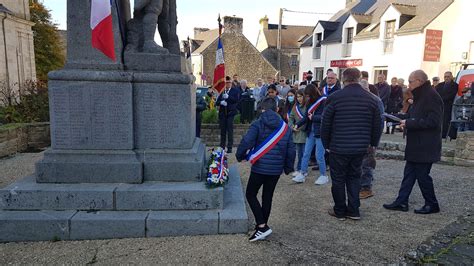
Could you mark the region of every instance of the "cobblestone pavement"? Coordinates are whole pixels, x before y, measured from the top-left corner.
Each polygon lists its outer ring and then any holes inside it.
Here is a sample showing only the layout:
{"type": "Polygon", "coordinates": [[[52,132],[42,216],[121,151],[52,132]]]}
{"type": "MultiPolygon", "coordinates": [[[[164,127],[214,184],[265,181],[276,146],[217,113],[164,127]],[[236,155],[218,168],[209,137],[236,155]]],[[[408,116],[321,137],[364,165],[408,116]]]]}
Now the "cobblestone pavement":
{"type": "MultiPolygon", "coordinates": [[[[474,172],[472,168],[457,167],[446,165],[434,165],[432,174],[441,208],[441,213],[426,216],[414,214],[413,208],[423,206],[423,199],[416,185],[410,200],[410,212],[396,212],[384,210],[381,204],[393,201],[399,188],[404,162],[391,160],[379,160],[375,176],[374,188],[375,196],[362,201],[361,206],[362,221],[339,221],[327,215],[327,210],[333,204],[329,185],[315,186],[313,182],[318,174],[313,171],[304,184],[293,184],[289,176],[282,176],[275,192],[272,214],[269,223],[274,232],[265,242],[249,243],[246,235],[191,236],[138,239],[13,243],[0,243],[0,264],[85,264],[89,263],[106,264],[127,263],[142,264],[161,263],[184,264],[196,263],[203,264],[269,264],[289,264],[318,263],[322,264],[345,263],[396,263],[409,261],[407,254],[423,254],[423,256],[411,256],[420,261],[431,261],[435,257],[437,262],[458,262],[449,256],[449,252],[426,252],[420,249],[438,235],[447,235],[441,231],[458,221],[458,217],[467,217],[470,227],[466,227],[467,239],[455,236],[449,239],[455,245],[449,245],[454,254],[461,256],[472,254],[468,248],[472,246],[472,216],[466,216],[472,212],[472,203],[474,199],[474,172]]],[[[43,154],[20,154],[16,156],[0,160],[0,187],[32,172],[35,161],[41,158],[43,154]]],[[[245,188],[250,169],[248,164],[239,163],[242,182],[245,188]]],[[[474,263],[471,258],[461,257],[463,262],[474,263]]],[[[249,210],[249,225],[252,226],[253,216],[249,210]]],[[[233,153],[230,159],[234,164],[233,153]]],[[[438,250],[433,246],[430,250],[438,250]]]]}

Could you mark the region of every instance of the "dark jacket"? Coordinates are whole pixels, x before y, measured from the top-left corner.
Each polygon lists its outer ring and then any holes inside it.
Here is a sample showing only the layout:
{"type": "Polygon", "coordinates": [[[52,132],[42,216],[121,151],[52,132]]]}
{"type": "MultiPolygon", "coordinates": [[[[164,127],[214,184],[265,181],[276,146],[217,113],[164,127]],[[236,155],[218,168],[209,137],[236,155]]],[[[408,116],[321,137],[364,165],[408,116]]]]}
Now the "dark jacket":
{"type": "Polygon", "coordinates": [[[369,84],[369,91],[374,94],[374,95],[379,96],[378,90],[373,84],[369,84]]]}
{"type": "MultiPolygon", "coordinates": [[[[292,139],[291,129],[288,129],[286,133],[280,141],[269,151],[254,164],[252,165],[251,170],[253,172],[266,175],[281,175],[283,171],[287,174],[294,171],[294,163],[296,154],[295,150],[295,146],[292,139]]],[[[259,119],[253,122],[237,149],[236,157],[239,162],[245,159],[249,150],[260,145],[260,144],[280,126],[281,118],[276,112],[267,110],[261,114],[259,119]]]]}
{"type": "MultiPolygon", "coordinates": [[[[319,86],[320,84],[320,88],[324,88],[322,87],[326,86],[327,82],[327,77],[326,77],[320,82],[319,86]]],[[[339,79],[337,79],[336,84],[340,89],[341,85],[341,84],[339,79]]]]}
{"type": "Polygon", "coordinates": [[[359,84],[350,84],[343,89],[329,96],[327,100],[323,115],[321,127],[321,137],[324,147],[330,150],[331,153],[347,155],[366,154],[369,146],[378,146],[382,131],[381,125],[382,119],[378,102],[369,91],[364,90],[359,84]]]}
{"type": "MultiPolygon", "coordinates": [[[[308,111],[309,107],[313,104],[306,105],[306,111],[304,116],[297,124],[298,128],[300,128],[305,129],[307,134],[309,135],[309,133],[313,132],[315,138],[320,138],[321,136],[321,124],[322,116],[324,109],[325,105],[324,101],[323,101],[314,112],[311,120],[310,121],[308,111]]],[[[316,100],[316,101],[320,99],[321,97],[317,99],[316,100]]]]}
{"type": "Polygon", "coordinates": [[[401,87],[397,85],[395,86],[390,86],[391,91],[390,96],[388,100],[387,108],[386,112],[391,114],[400,112],[401,108],[402,108],[403,96],[403,91],[401,87]]]}
{"type": "Polygon", "coordinates": [[[216,106],[219,106],[219,117],[221,118],[227,116],[233,116],[237,114],[237,108],[240,97],[240,93],[239,89],[235,88],[231,88],[228,93],[229,97],[225,100],[222,96],[224,94],[225,90],[225,88],[218,97],[216,101],[216,106]],[[222,106],[220,105],[223,100],[227,101],[227,106],[222,106]]]}
{"type": "Polygon", "coordinates": [[[379,97],[382,101],[384,104],[384,108],[387,109],[388,101],[391,93],[390,86],[387,82],[381,82],[383,83],[379,83],[375,84],[376,89],[377,87],[379,97]]]}
{"type": "Polygon", "coordinates": [[[440,82],[436,88],[436,90],[441,97],[442,100],[444,105],[443,122],[443,129],[442,134],[444,138],[447,135],[448,129],[452,116],[452,108],[455,97],[457,93],[458,88],[458,84],[454,81],[448,84],[445,82],[440,82]]]}
{"type": "Polygon", "coordinates": [[[406,119],[406,133],[407,141],[405,151],[405,160],[418,163],[433,163],[439,161],[441,156],[441,136],[443,112],[443,103],[441,97],[432,88],[428,80],[426,83],[412,91],[414,98],[414,102],[406,115],[400,115],[400,117],[406,119]]]}
{"type": "Polygon", "coordinates": [[[333,88],[330,88],[332,89],[325,87],[328,85],[322,86],[321,87],[321,93],[326,96],[328,96],[332,94],[337,91],[341,90],[340,83],[336,83],[333,88]],[[327,92],[327,93],[324,92],[328,91],[327,92]]]}

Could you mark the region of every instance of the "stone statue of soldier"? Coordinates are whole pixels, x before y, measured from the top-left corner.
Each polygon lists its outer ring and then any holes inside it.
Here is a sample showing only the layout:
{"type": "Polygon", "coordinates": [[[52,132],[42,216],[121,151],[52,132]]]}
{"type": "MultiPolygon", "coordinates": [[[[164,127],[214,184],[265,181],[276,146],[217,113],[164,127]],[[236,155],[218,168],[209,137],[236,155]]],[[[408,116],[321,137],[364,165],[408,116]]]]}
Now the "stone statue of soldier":
{"type": "Polygon", "coordinates": [[[179,41],[176,32],[177,21],[176,6],[176,0],[134,0],[134,18],[128,22],[128,34],[126,51],[165,54],[179,54],[179,41]],[[159,46],[154,40],[157,23],[158,25],[158,30],[162,39],[163,47],[159,46]]]}

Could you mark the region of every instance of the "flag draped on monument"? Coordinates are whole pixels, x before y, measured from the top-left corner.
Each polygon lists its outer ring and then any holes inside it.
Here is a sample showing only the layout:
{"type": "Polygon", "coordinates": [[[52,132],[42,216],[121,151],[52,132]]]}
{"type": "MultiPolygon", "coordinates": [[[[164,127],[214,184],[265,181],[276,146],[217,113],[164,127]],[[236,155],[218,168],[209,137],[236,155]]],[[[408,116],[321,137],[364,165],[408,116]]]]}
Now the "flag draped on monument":
{"type": "Polygon", "coordinates": [[[113,28],[112,22],[111,5],[111,0],[91,0],[91,11],[90,24],[92,32],[92,46],[100,51],[108,57],[114,61],[116,61],[113,28]]]}
{"type": "Polygon", "coordinates": [[[223,47],[221,39],[222,27],[220,16],[220,14],[218,19],[219,25],[219,31],[218,44],[216,54],[216,62],[214,72],[213,83],[213,87],[219,92],[220,92],[224,89],[225,85],[225,71],[224,52],[223,47]]]}

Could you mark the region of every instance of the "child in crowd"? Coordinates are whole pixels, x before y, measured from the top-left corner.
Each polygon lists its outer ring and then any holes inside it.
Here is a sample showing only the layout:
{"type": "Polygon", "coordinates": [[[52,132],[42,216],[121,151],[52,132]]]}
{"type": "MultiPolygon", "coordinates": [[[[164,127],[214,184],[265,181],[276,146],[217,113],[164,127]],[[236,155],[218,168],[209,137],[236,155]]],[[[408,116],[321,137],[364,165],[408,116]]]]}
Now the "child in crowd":
{"type": "Polygon", "coordinates": [[[278,114],[278,108],[275,99],[271,98],[264,98],[261,103],[262,113],[258,120],[254,121],[238,147],[236,157],[239,162],[245,160],[249,161],[252,165],[246,191],[246,197],[255,219],[256,223],[255,231],[249,239],[251,242],[264,239],[273,232],[268,224],[272,203],[273,194],[280,176],[284,172],[288,174],[294,171],[295,147],[292,138],[292,133],[288,126],[278,114]],[[258,201],[257,196],[259,190],[263,185],[262,204],[258,201]]]}
{"type": "Polygon", "coordinates": [[[290,113],[289,126],[293,131],[293,142],[295,143],[298,160],[297,164],[296,171],[292,173],[292,176],[295,177],[301,172],[301,164],[305,147],[306,138],[307,138],[306,128],[303,127],[297,130],[293,127],[302,120],[306,112],[304,89],[301,89],[296,92],[296,96],[297,100],[290,113]]]}

